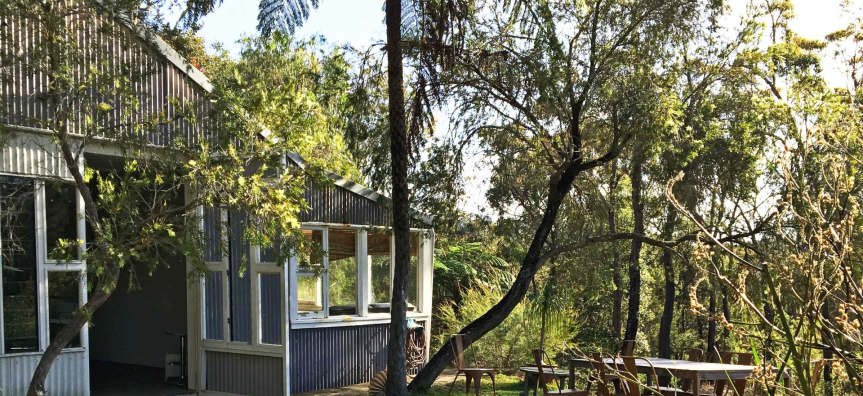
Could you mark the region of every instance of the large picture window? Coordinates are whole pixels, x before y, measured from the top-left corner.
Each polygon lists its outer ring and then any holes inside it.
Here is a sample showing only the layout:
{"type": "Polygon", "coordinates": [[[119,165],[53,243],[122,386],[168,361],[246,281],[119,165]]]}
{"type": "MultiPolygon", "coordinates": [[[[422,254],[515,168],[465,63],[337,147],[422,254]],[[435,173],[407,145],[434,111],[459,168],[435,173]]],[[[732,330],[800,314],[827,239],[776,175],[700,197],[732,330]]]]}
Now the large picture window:
{"type": "Polygon", "coordinates": [[[357,315],[357,309],[357,231],[348,229],[329,229],[329,242],[327,252],[328,259],[329,315],[333,316],[342,315],[357,315]]]}
{"type": "MultiPolygon", "coordinates": [[[[14,354],[42,351],[61,329],[73,319],[76,311],[85,302],[84,287],[84,265],[80,256],[84,235],[78,235],[83,226],[78,194],[74,186],[57,182],[20,177],[0,176],[0,283],[2,287],[0,334],[0,354],[14,354]]],[[[83,346],[80,332],[66,347],[77,348],[83,346]]]]}
{"type": "Polygon", "coordinates": [[[39,351],[39,341],[37,287],[37,258],[36,211],[36,192],[34,179],[0,176],[0,245],[2,245],[2,282],[3,286],[4,354],[39,351]]]}
{"type": "Polygon", "coordinates": [[[391,296],[391,277],[392,247],[390,235],[381,231],[372,230],[367,233],[367,247],[369,271],[368,283],[369,293],[369,313],[388,313],[391,296]]]}

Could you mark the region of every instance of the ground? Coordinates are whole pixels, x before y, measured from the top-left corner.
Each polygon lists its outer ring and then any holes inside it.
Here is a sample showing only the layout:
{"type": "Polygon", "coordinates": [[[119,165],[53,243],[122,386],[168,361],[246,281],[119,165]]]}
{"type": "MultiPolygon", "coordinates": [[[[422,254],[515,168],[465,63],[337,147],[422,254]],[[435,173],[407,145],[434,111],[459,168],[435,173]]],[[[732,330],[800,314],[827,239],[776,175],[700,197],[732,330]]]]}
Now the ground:
{"type": "MultiPolygon", "coordinates": [[[[497,396],[519,396],[523,389],[522,380],[515,376],[500,374],[496,376],[497,396]]],[[[299,396],[322,396],[329,395],[352,396],[363,396],[368,395],[368,384],[360,384],[358,385],[341,388],[324,390],[296,395],[299,396]]],[[[444,372],[436,381],[434,386],[426,393],[418,393],[422,395],[439,396],[446,396],[453,379],[455,372],[444,372]]],[[[463,376],[460,376],[453,389],[452,394],[454,396],[464,395],[465,390],[465,381],[463,376]]],[[[481,391],[481,395],[493,395],[491,383],[488,377],[484,377],[482,382],[481,391]]],[[[469,395],[474,395],[472,385],[469,395]]]]}

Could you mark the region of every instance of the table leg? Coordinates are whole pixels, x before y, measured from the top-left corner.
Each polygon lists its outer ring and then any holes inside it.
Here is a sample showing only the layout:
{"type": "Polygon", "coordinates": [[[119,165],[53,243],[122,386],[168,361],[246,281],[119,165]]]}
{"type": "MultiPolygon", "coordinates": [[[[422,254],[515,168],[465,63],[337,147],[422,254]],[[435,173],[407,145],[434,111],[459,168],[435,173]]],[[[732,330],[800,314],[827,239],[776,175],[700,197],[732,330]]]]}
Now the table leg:
{"type": "Polygon", "coordinates": [[[530,378],[530,374],[526,372],[525,373],[525,374],[523,386],[523,391],[522,395],[525,396],[529,396],[529,392],[530,388],[529,386],[530,378]]]}
{"type": "Polygon", "coordinates": [[[691,382],[692,390],[692,394],[695,396],[700,396],[701,388],[701,383],[700,374],[696,372],[691,382]]]}
{"type": "Polygon", "coordinates": [[[574,362],[570,360],[568,363],[569,379],[569,388],[567,389],[575,389],[574,387],[575,373],[575,369],[574,362]]]}

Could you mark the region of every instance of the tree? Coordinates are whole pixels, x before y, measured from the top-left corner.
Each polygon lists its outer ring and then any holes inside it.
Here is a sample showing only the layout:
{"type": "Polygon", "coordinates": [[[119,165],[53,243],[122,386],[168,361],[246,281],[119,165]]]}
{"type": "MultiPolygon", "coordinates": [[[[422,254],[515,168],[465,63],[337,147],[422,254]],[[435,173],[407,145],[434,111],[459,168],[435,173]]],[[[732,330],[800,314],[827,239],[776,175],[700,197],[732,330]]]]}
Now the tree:
{"type": "MultiPolygon", "coordinates": [[[[449,97],[458,98],[463,139],[475,138],[501,159],[495,166],[502,169],[518,169],[520,175],[543,174],[544,184],[535,175],[530,182],[546,185],[538,199],[541,203],[540,213],[525,212],[535,230],[514,283],[500,302],[461,331],[475,341],[502,322],[523,299],[534,276],[549,257],[545,245],[563,204],[571,192],[573,184],[580,175],[610,162],[617,157],[630,137],[639,133],[637,126],[645,118],[635,102],[627,102],[627,96],[613,94],[618,84],[630,84],[637,93],[650,92],[651,68],[663,64],[665,46],[685,40],[691,32],[692,17],[702,11],[696,4],[685,2],[592,2],[581,4],[512,1],[508,2],[478,2],[465,30],[465,47],[470,49],[443,78],[449,97]],[[619,117],[620,128],[611,128],[610,113],[619,117]]],[[[453,358],[451,345],[445,344],[431,359],[410,385],[413,390],[426,389],[453,358]]]]}
{"type": "MultiPolygon", "coordinates": [[[[192,262],[192,279],[203,272],[203,238],[196,209],[200,206],[220,207],[253,215],[245,226],[242,238],[267,248],[277,245],[311,249],[300,232],[297,215],[306,205],[301,194],[307,174],[280,165],[282,156],[291,150],[325,151],[335,137],[306,139],[310,133],[325,134],[329,132],[319,104],[309,100],[292,102],[305,107],[275,110],[259,100],[266,87],[260,79],[246,86],[245,96],[233,91],[238,81],[215,79],[210,93],[201,89],[185,101],[141,89],[161,64],[162,55],[154,50],[156,37],[143,26],[151,26],[158,8],[141,8],[138,2],[118,0],[98,2],[42,2],[16,1],[0,4],[0,15],[4,21],[16,21],[42,39],[26,42],[14,40],[4,23],[1,40],[11,44],[0,52],[4,64],[17,65],[0,73],[4,86],[23,79],[47,80],[43,93],[19,92],[40,97],[45,110],[29,116],[4,103],[1,114],[3,137],[20,135],[19,126],[38,127],[48,135],[72,180],[53,180],[60,188],[81,195],[84,205],[83,217],[89,231],[85,247],[76,237],[60,237],[49,254],[60,261],[85,260],[90,297],[87,303],[75,312],[73,320],[53,336],[36,369],[27,395],[45,395],[44,382],[54,360],[114,291],[122,271],[151,273],[157,269],[162,254],[183,255],[192,262]],[[114,148],[120,166],[96,169],[84,159],[85,152],[96,143],[114,148]],[[274,124],[279,118],[288,117],[297,122],[274,124]],[[152,144],[170,145],[170,149],[153,149],[152,144]],[[261,124],[272,126],[263,138],[261,124]],[[116,56],[115,49],[127,56],[116,56]]],[[[291,86],[280,93],[309,99],[314,88],[309,79],[294,78],[303,72],[281,68],[282,75],[290,74],[291,86]]],[[[2,195],[3,208],[21,207],[27,191],[17,188],[2,195]]],[[[4,211],[3,222],[16,222],[15,211],[4,211]]],[[[349,167],[337,158],[327,158],[335,169],[349,167]]],[[[18,254],[15,246],[4,246],[4,258],[18,254]]],[[[279,249],[279,255],[286,256],[290,249],[279,249]]],[[[4,182],[3,189],[19,186],[4,182]]],[[[17,97],[3,97],[5,103],[17,97]]]]}

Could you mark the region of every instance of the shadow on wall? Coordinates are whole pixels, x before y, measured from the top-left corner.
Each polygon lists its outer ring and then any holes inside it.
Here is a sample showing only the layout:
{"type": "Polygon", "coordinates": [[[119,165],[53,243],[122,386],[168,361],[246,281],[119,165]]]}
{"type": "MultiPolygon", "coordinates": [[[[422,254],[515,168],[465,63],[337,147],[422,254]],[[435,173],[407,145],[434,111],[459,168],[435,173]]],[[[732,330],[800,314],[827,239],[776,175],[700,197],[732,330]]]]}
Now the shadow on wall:
{"type": "Polygon", "coordinates": [[[182,257],[167,257],[166,263],[160,266],[152,276],[140,275],[137,279],[138,289],[129,291],[129,273],[125,269],[121,276],[117,290],[93,316],[93,325],[90,329],[90,359],[94,360],[165,368],[165,353],[178,353],[180,349],[180,337],[168,335],[164,332],[186,333],[186,289],[185,262],[182,257]]]}

